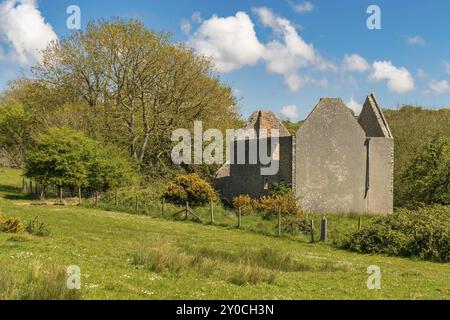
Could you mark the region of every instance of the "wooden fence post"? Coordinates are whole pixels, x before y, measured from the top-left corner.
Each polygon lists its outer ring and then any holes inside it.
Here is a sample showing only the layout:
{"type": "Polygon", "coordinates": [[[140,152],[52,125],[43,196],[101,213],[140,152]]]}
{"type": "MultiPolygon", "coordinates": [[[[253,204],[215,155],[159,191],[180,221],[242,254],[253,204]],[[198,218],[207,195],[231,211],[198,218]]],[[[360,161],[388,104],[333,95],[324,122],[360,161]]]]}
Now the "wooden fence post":
{"type": "Polygon", "coordinates": [[[314,235],[314,221],[312,218],[310,222],[311,236],[311,243],[314,243],[315,242],[314,235]]]}
{"type": "Polygon", "coordinates": [[[79,205],[83,204],[82,203],[82,198],[81,187],[78,187],[78,191],[79,205]]]}
{"type": "Polygon", "coordinates": [[[186,201],[185,216],[185,220],[189,219],[188,218],[188,214],[190,209],[189,208],[189,201],[186,201]]]}
{"type": "Polygon", "coordinates": [[[23,177],[22,182],[22,193],[26,194],[27,192],[27,186],[26,182],[25,177],[23,177]]]}
{"type": "Polygon", "coordinates": [[[281,214],[282,212],[281,207],[279,207],[278,212],[278,235],[280,238],[281,234],[281,214]]]}
{"type": "Polygon", "coordinates": [[[327,236],[328,222],[326,217],[324,217],[322,218],[321,231],[321,241],[327,241],[327,236]]]}
{"type": "Polygon", "coordinates": [[[242,211],[240,207],[238,210],[238,223],[237,228],[240,229],[241,227],[242,211]]]}
{"type": "Polygon", "coordinates": [[[118,207],[118,192],[116,188],[115,193],[115,206],[118,207]]]}
{"type": "Polygon", "coordinates": [[[162,197],[161,210],[161,215],[164,216],[165,208],[165,197],[162,197]]]}
{"type": "Polygon", "coordinates": [[[210,201],[210,209],[211,221],[211,225],[215,224],[214,223],[214,204],[212,198],[210,201]]]}
{"type": "Polygon", "coordinates": [[[63,187],[60,186],[59,189],[59,195],[60,203],[63,203],[63,187]]]}

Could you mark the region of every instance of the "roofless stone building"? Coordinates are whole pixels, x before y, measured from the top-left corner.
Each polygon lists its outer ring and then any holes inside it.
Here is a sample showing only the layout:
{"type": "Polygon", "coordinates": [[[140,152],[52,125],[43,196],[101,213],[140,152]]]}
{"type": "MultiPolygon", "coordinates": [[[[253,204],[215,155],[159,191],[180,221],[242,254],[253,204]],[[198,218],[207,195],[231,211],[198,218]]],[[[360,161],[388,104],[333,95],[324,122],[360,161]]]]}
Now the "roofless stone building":
{"type": "MultiPolygon", "coordinates": [[[[279,171],[274,175],[267,176],[261,175],[260,168],[266,166],[259,164],[233,164],[227,163],[217,172],[215,183],[223,198],[230,199],[238,195],[247,194],[253,197],[258,197],[268,194],[271,184],[281,181],[292,186],[303,208],[307,212],[342,213],[356,212],[374,214],[389,214],[393,212],[393,166],[394,140],[388,125],[374,94],[367,96],[360,117],[356,117],[340,98],[322,98],[293,137],[271,111],[258,111],[253,113],[243,129],[254,128],[258,134],[263,128],[269,132],[266,138],[270,147],[271,130],[279,129],[279,150],[269,150],[279,164],[279,171]]],[[[238,151],[235,144],[235,156],[238,151]]],[[[245,148],[247,153],[250,148],[245,148]]]]}

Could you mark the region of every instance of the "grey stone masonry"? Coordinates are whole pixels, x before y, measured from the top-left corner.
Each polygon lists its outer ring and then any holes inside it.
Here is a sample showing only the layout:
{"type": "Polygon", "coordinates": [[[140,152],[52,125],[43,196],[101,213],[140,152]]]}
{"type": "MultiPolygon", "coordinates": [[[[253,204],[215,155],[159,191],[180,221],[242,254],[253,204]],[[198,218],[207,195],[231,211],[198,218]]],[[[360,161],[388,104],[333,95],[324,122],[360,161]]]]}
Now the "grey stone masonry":
{"type": "Polygon", "coordinates": [[[269,130],[274,129],[280,130],[280,170],[275,176],[260,176],[260,165],[224,165],[216,174],[215,185],[219,190],[222,197],[229,200],[238,195],[247,194],[256,198],[268,194],[267,187],[276,182],[282,181],[291,185],[304,211],[326,213],[349,213],[354,212],[385,215],[393,212],[393,190],[394,140],[386,120],[373,92],[367,97],[359,118],[355,117],[349,108],[338,98],[322,98],[293,137],[271,111],[258,111],[253,114],[243,128],[254,128],[258,131],[262,128],[269,130]]]}

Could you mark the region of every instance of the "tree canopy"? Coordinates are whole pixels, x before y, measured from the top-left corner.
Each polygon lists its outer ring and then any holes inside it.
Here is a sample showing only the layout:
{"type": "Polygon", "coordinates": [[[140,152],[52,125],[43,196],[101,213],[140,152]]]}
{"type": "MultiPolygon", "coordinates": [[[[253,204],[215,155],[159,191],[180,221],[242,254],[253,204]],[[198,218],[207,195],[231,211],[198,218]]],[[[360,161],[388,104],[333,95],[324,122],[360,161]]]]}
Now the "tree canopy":
{"type": "Polygon", "coordinates": [[[168,35],[151,31],[140,22],[135,20],[127,21],[113,19],[108,21],[90,22],[85,31],[79,31],[51,45],[44,53],[42,62],[33,69],[37,81],[56,92],[66,92],[68,102],[84,103],[87,107],[83,131],[93,137],[106,141],[111,141],[128,150],[130,156],[144,167],[152,168],[162,161],[166,163],[170,156],[171,143],[170,134],[176,128],[190,128],[194,120],[202,120],[205,127],[226,128],[236,119],[236,102],[230,87],[221,82],[210,59],[198,55],[184,45],[171,43],[168,35]]]}
{"type": "Polygon", "coordinates": [[[25,175],[30,178],[45,186],[53,185],[59,187],[83,187],[95,191],[105,191],[112,188],[116,188],[136,182],[136,170],[132,162],[115,146],[105,146],[87,137],[82,133],[65,127],[60,129],[52,128],[37,137],[35,147],[28,155],[26,164],[25,175]]]}

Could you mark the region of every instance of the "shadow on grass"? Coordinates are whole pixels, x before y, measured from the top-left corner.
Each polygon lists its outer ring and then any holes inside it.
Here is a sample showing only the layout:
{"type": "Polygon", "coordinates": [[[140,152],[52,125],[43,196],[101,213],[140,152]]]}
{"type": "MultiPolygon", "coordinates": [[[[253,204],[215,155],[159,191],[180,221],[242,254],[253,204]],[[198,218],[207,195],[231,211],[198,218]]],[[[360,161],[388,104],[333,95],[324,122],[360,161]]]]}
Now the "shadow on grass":
{"type": "Polygon", "coordinates": [[[0,193],[3,193],[3,198],[7,199],[8,200],[33,200],[37,198],[33,195],[29,194],[22,194],[20,189],[16,187],[8,185],[1,185],[0,183],[0,193]]]}

